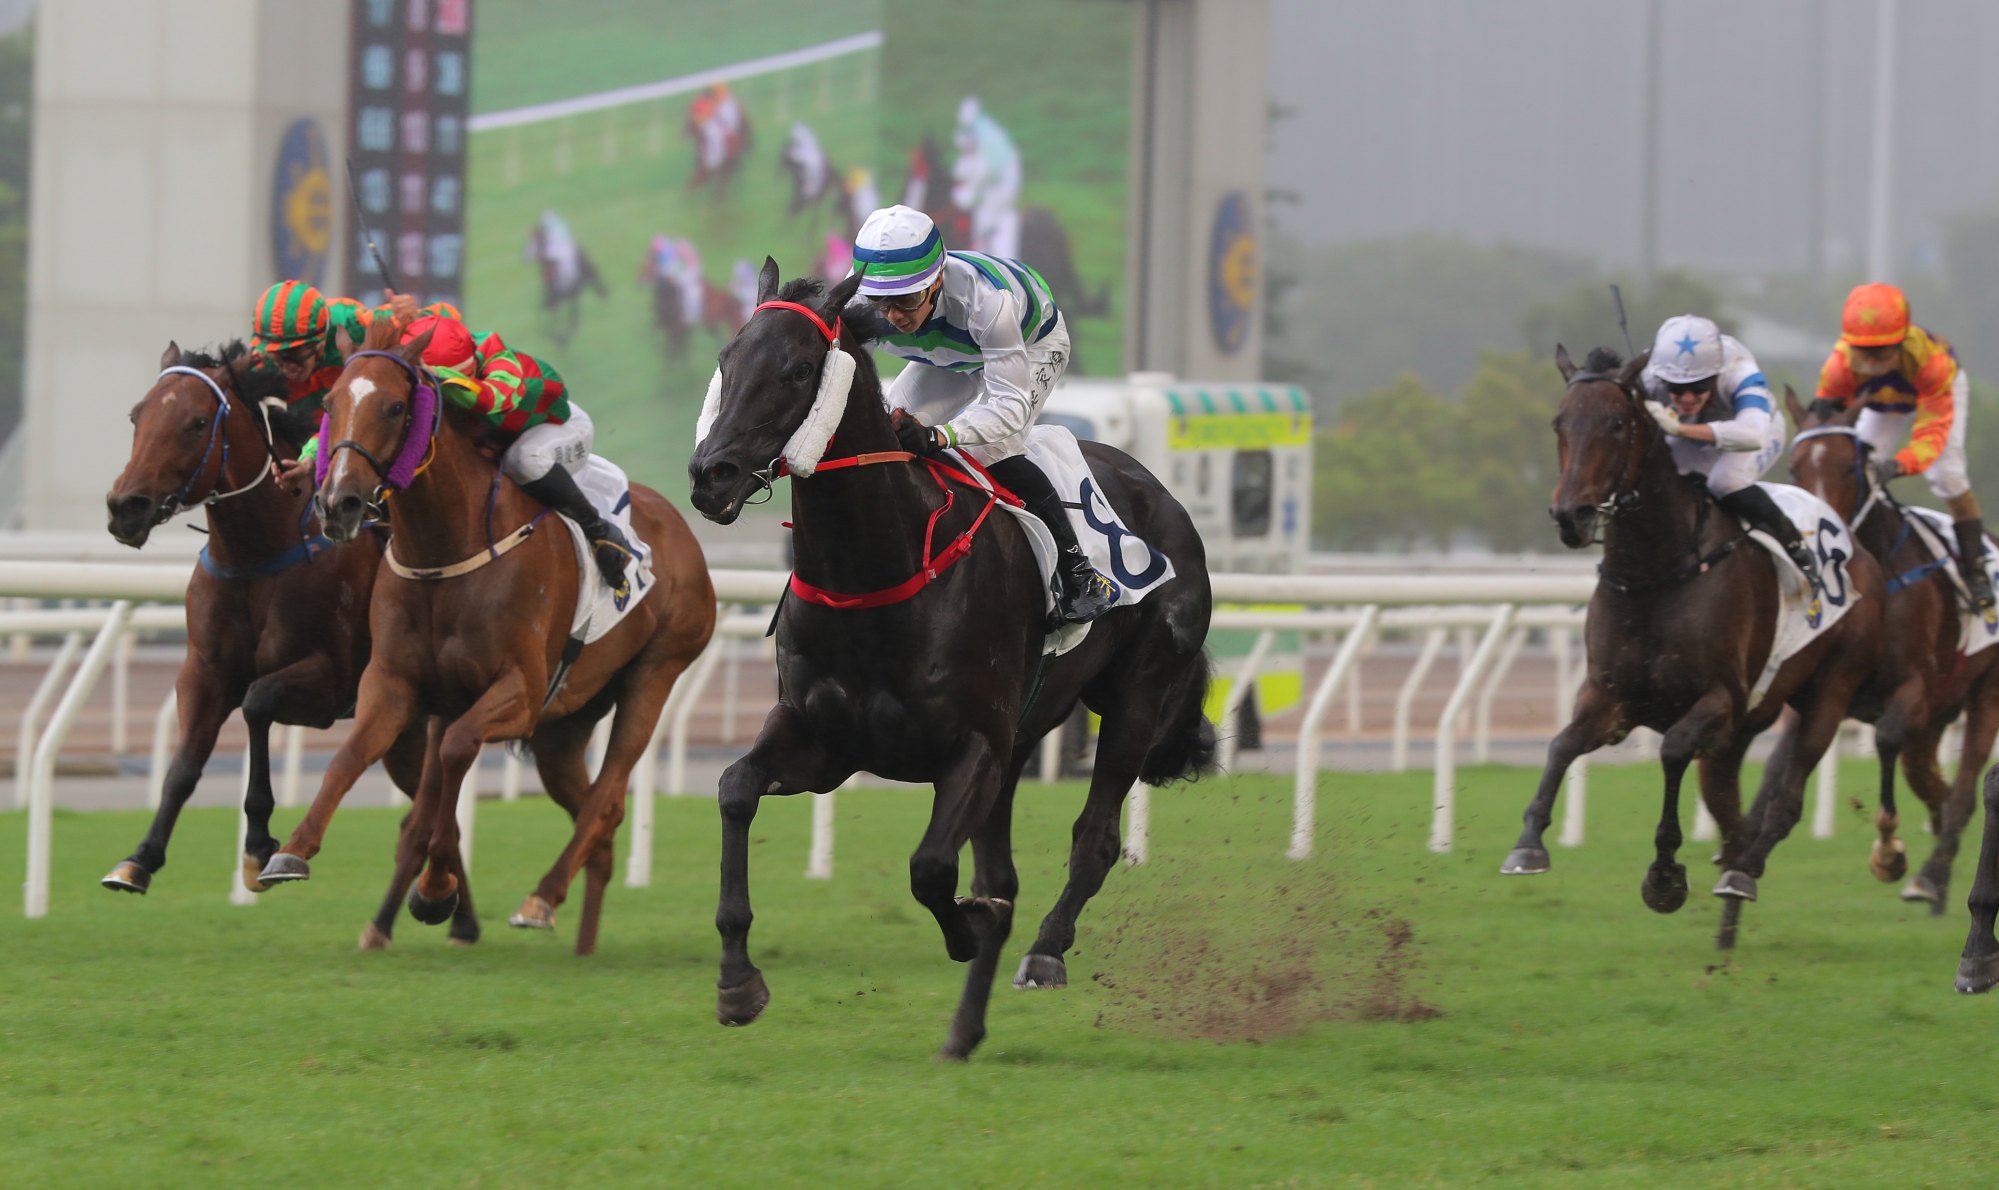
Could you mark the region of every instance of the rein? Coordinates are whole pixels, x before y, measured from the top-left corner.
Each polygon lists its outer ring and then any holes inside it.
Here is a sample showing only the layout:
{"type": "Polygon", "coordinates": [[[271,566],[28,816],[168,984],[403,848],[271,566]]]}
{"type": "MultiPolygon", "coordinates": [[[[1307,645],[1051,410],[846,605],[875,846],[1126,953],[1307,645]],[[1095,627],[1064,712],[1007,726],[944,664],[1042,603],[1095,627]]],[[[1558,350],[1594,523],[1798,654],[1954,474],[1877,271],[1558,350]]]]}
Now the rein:
{"type": "Polygon", "coordinates": [[[1955,577],[1948,573],[1949,562],[1955,555],[1934,533],[1928,523],[1893,497],[1886,484],[1873,482],[1865,466],[1865,459],[1871,448],[1853,426],[1827,425],[1810,428],[1795,435],[1791,444],[1794,465],[1798,445],[1816,438],[1845,437],[1854,442],[1854,469],[1857,485],[1869,492],[1849,523],[1855,534],[1878,505],[1885,505],[1898,516],[1901,528],[1881,559],[1885,565],[1912,537],[1919,539],[1930,560],[1890,577],[1885,584],[1884,593],[1891,595],[1910,587],[1943,570],[1952,586],[1958,585],[1955,577]]]}

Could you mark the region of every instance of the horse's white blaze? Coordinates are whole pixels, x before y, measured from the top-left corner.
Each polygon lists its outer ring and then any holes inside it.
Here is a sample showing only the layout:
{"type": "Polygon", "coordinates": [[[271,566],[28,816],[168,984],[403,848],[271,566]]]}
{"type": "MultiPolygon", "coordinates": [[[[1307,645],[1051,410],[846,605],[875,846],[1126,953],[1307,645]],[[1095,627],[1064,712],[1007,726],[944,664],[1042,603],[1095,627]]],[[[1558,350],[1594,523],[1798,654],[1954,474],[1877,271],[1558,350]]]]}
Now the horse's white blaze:
{"type": "Polygon", "coordinates": [[[378,390],[375,385],[370,379],[364,377],[357,377],[350,382],[349,387],[357,402],[364,401],[378,390]]]}

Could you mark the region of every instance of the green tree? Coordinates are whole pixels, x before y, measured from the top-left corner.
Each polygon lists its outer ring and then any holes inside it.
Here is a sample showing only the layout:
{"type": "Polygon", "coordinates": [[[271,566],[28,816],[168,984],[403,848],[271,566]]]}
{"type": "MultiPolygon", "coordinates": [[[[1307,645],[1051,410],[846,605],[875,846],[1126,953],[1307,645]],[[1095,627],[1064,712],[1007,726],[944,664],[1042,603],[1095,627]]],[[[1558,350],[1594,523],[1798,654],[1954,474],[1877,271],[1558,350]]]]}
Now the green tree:
{"type": "Polygon", "coordinates": [[[1333,425],[1317,437],[1313,523],[1321,541],[1340,549],[1445,547],[1465,525],[1465,512],[1474,498],[1474,488],[1458,465],[1454,446],[1462,434],[1463,411],[1424,386],[1414,375],[1403,375],[1393,385],[1342,404],[1333,425]]]}
{"type": "Polygon", "coordinates": [[[1551,353],[1491,353],[1485,354],[1464,392],[1462,430],[1457,442],[1458,468],[1473,492],[1463,509],[1466,528],[1476,531],[1494,551],[1509,552],[1553,548],[1546,510],[1557,478],[1556,448],[1550,425],[1562,395],[1562,382],[1551,353]]]}
{"type": "MultiPolygon", "coordinates": [[[[1558,344],[1565,345],[1578,361],[1593,347],[1611,347],[1626,353],[1624,337],[1617,324],[1614,304],[1608,287],[1611,281],[1592,281],[1576,287],[1557,300],[1533,307],[1519,324],[1527,351],[1549,357],[1558,344]]],[[[1626,308],[1632,351],[1644,351],[1660,323],[1676,314],[1695,313],[1714,319],[1724,332],[1733,333],[1736,328],[1724,312],[1720,291],[1684,272],[1662,271],[1644,285],[1614,278],[1619,283],[1626,308]]]]}

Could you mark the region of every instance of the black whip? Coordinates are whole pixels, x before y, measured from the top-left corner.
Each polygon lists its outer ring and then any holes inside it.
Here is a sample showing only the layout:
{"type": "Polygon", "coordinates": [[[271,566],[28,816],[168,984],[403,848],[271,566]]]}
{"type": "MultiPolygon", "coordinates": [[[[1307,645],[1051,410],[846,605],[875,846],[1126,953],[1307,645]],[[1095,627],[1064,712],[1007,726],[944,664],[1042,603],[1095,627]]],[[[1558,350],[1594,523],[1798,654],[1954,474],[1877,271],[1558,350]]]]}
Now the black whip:
{"type": "Polygon", "coordinates": [[[368,223],[353,172],[351,158],[345,160],[347,180],[357,223],[366,239],[367,245],[386,289],[392,291],[396,288],[389,269],[378,247],[368,223]]]}

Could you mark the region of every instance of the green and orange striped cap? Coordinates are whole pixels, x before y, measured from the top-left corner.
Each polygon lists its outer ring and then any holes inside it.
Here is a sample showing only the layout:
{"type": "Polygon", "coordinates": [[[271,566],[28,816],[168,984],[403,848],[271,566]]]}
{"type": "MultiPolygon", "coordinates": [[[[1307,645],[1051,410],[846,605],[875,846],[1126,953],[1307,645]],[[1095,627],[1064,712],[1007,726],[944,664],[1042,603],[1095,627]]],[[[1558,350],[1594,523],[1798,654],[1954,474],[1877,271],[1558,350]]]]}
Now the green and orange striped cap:
{"type": "Polygon", "coordinates": [[[317,338],[323,338],[330,324],[325,299],[314,286],[300,281],[284,281],[272,286],[261,295],[253,308],[253,332],[260,345],[280,349],[317,338]]]}

